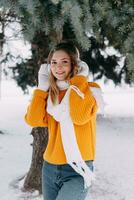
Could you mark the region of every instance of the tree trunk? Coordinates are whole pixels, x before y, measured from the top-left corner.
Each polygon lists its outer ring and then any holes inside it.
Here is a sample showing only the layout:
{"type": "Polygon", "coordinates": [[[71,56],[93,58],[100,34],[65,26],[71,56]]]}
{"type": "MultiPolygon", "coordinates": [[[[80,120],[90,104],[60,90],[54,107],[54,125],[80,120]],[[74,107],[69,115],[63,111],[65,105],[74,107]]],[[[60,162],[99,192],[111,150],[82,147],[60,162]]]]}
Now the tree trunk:
{"type": "Polygon", "coordinates": [[[33,149],[31,165],[28,173],[25,179],[23,187],[24,187],[23,190],[26,191],[30,191],[37,190],[41,193],[42,193],[41,182],[41,173],[43,161],[43,154],[46,148],[48,140],[48,132],[47,128],[43,128],[39,127],[37,128],[33,128],[31,133],[33,136],[33,149]]]}

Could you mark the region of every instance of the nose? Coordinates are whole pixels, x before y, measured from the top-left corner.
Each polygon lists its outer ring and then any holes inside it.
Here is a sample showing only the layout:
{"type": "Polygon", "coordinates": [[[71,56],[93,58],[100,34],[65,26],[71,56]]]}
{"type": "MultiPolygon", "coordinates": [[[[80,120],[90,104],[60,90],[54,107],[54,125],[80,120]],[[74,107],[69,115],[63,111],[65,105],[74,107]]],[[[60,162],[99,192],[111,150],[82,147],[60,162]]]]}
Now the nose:
{"type": "Polygon", "coordinates": [[[60,63],[57,64],[57,69],[60,69],[58,70],[62,69],[62,64],[60,63]]]}

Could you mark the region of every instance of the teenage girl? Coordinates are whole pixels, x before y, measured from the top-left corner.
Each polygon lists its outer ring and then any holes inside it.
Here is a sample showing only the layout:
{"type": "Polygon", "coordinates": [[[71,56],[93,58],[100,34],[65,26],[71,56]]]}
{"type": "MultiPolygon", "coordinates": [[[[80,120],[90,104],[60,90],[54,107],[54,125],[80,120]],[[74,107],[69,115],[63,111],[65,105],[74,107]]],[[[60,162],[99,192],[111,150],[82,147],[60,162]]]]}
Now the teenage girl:
{"type": "Polygon", "coordinates": [[[79,50],[71,42],[61,42],[54,47],[50,52],[48,58],[48,64],[42,64],[38,74],[38,88],[34,90],[34,92],[31,103],[28,107],[25,119],[28,124],[33,127],[48,127],[49,137],[47,148],[43,155],[44,161],[42,169],[42,188],[44,200],[84,200],[91,185],[92,180],[94,179],[93,166],[93,162],[95,158],[96,132],[96,114],[98,106],[96,95],[100,90],[98,84],[89,82],[89,70],[87,64],[79,59],[79,50]]]}

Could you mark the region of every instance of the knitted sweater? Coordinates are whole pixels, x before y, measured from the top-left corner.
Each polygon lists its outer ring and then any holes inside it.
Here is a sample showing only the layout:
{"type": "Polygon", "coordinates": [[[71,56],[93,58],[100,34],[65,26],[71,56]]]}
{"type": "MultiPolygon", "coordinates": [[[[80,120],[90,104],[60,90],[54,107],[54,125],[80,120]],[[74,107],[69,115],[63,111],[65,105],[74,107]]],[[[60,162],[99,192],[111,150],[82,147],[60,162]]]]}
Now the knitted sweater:
{"type": "MultiPolygon", "coordinates": [[[[88,83],[87,78],[83,76],[75,76],[70,80],[70,84],[77,86],[81,91],[84,95],[84,99],[80,98],[75,91],[71,90],[70,95],[69,101],[70,111],[71,118],[74,125],[75,132],[77,141],[83,160],[94,160],[95,158],[96,135],[96,119],[97,105],[96,101],[91,92],[90,87],[94,87],[99,88],[98,84],[94,83],[88,83]]],[[[47,113],[46,108],[47,104],[48,92],[43,91],[39,89],[35,89],[30,105],[28,107],[27,112],[25,116],[25,119],[28,124],[33,127],[48,127],[49,137],[48,144],[46,150],[43,155],[44,160],[48,161],[49,163],[58,164],[65,164],[67,163],[63,147],[61,138],[60,125],[51,115],[47,113]]],[[[65,95],[66,90],[61,90],[59,94],[59,103],[65,95]]]]}

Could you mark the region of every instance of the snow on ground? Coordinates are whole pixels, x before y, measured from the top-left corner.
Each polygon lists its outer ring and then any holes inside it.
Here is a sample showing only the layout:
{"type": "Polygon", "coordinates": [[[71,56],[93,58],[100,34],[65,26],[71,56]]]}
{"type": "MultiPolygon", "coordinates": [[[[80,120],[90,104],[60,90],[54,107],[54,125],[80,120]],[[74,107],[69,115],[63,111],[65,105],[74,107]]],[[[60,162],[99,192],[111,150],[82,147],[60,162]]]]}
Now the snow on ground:
{"type": "MultiPolygon", "coordinates": [[[[97,151],[95,165],[96,180],[88,194],[87,200],[134,200],[134,194],[133,190],[134,186],[134,155],[133,157],[134,147],[133,143],[134,139],[134,103],[133,105],[134,97],[134,88],[130,88],[126,86],[114,88],[112,84],[105,87],[102,83],[102,88],[104,92],[104,98],[107,105],[105,109],[106,113],[104,117],[98,115],[97,122],[97,151]]],[[[0,190],[0,200],[41,200],[42,198],[38,196],[37,192],[32,194],[22,192],[17,188],[16,179],[26,174],[29,169],[31,158],[32,148],[30,144],[32,143],[32,137],[30,134],[31,128],[27,125],[25,123],[23,119],[30,97],[32,89],[29,95],[23,95],[22,91],[16,85],[12,80],[3,80],[2,85],[2,96],[0,100],[0,130],[6,134],[0,134],[0,181],[1,185],[0,190]],[[16,185],[16,188],[12,187],[16,185]]],[[[20,182],[20,187],[24,183],[20,182]]]]}
{"type": "Polygon", "coordinates": [[[108,118],[98,119],[98,123],[97,130],[98,130],[97,137],[97,155],[95,164],[95,168],[97,179],[92,188],[92,192],[91,199],[94,200],[134,200],[134,167],[133,169],[134,163],[134,155],[133,157],[134,148],[133,144],[134,138],[134,128],[133,126],[134,122],[134,118],[116,117],[113,118],[109,117],[108,118]]]}

